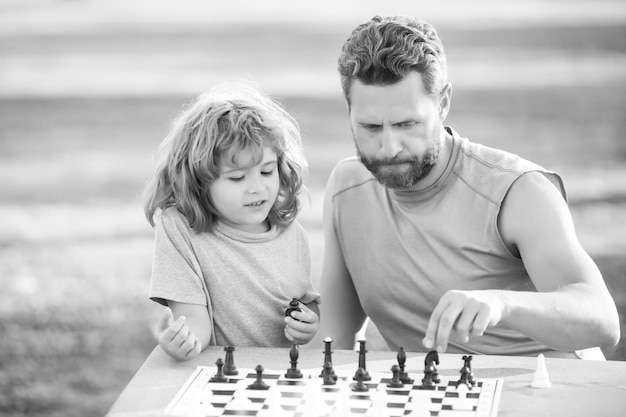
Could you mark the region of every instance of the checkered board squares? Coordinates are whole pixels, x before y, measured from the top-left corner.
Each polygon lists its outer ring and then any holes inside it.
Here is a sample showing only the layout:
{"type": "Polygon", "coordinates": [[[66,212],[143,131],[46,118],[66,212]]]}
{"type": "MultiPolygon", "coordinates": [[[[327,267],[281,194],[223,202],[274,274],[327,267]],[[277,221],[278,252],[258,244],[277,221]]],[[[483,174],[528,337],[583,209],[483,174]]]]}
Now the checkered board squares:
{"type": "Polygon", "coordinates": [[[257,416],[272,403],[278,402],[287,416],[302,417],[311,415],[310,408],[314,407],[320,416],[330,415],[340,404],[349,408],[351,414],[365,416],[379,399],[378,390],[385,389],[384,399],[387,414],[391,417],[408,415],[416,408],[429,411],[432,417],[497,417],[502,379],[477,379],[477,385],[460,397],[456,389],[456,380],[440,376],[441,382],[432,388],[426,389],[420,386],[419,376],[412,385],[405,385],[401,388],[390,388],[385,385],[390,381],[390,374],[370,372],[372,380],[365,383],[370,389],[366,392],[354,392],[351,388],[353,373],[338,371],[338,381],[336,385],[323,385],[318,370],[303,371],[304,376],[301,380],[284,378],[284,372],[267,370],[263,374],[263,381],[270,386],[270,390],[255,390],[247,388],[256,380],[256,372],[251,369],[239,369],[239,375],[229,377],[227,382],[208,382],[216,368],[199,366],[167,407],[164,413],[174,415],[223,416],[257,416]],[[311,397],[316,397],[315,404],[311,404],[311,397]]]}

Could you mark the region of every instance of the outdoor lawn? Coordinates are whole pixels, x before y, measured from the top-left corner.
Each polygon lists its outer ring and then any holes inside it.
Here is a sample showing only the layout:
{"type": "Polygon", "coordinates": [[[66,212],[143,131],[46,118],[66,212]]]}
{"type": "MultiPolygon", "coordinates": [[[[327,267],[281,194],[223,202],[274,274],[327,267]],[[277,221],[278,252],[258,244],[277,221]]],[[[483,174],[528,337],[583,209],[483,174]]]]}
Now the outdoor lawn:
{"type": "MultiPolygon", "coordinates": [[[[146,9],[128,9],[124,2],[12,0],[0,5],[0,330],[0,416],[103,416],[156,344],[151,328],[162,309],[146,298],[151,272],[153,232],[142,214],[141,193],[151,172],[154,152],[182,105],[216,82],[232,76],[251,77],[282,103],[299,121],[311,170],[306,181],[309,197],[300,219],[311,236],[314,278],[319,279],[323,243],[321,209],[325,181],[336,161],[354,153],[346,113],[334,69],[340,46],[354,26],[374,14],[373,1],[357,13],[344,4],[327,22],[323,11],[279,12],[242,8],[240,20],[232,3],[224,15],[212,15],[208,3],[189,1],[196,11],[166,13],[171,2],[161,0],[150,10],[149,2],[137,2],[146,9]]],[[[626,144],[622,134],[626,129],[626,5],[616,1],[601,3],[607,10],[593,8],[593,2],[572,1],[573,7],[547,1],[548,14],[516,13],[500,8],[484,14],[459,2],[442,2],[467,9],[447,11],[428,6],[425,17],[437,26],[446,46],[454,91],[449,122],[460,134],[481,143],[509,150],[562,174],[569,194],[569,202],[580,241],[599,266],[619,308],[623,336],[626,332],[626,144]]],[[[609,360],[626,360],[625,336],[617,347],[602,349],[609,360]]],[[[415,2],[406,2],[406,13],[420,14],[415,2]]]]}

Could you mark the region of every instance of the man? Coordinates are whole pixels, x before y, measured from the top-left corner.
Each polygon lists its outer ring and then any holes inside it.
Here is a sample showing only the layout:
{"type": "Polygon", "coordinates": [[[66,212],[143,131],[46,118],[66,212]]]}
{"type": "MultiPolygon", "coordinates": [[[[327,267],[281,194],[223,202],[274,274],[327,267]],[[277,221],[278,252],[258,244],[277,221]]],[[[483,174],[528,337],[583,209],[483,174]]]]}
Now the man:
{"type": "Polygon", "coordinates": [[[320,337],[331,336],[339,349],[352,347],[354,335],[369,315],[391,349],[428,350],[490,354],[573,356],[574,350],[617,344],[620,329],[617,310],[598,269],[577,240],[560,176],[514,155],[470,142],[443,124],[451,106],[451,85],[448,81],[444,49],[433,27],[423,21],[404,17],[376,18],[356,28],[343,46],[338,66],[358,156],[338,163],[329,180],[324,206],[325,254],[321,292],[323,296],[320,337]]]}

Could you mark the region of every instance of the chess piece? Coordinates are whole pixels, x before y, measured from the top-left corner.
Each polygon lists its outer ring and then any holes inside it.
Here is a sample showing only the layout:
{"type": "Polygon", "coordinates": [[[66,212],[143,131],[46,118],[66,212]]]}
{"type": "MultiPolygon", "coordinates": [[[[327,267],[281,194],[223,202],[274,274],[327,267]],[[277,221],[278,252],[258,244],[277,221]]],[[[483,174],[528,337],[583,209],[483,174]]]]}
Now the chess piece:
{"type": "Polygon", "coordinates": [[[539,354],[537,358],[537,364],[533,379],[530,386],[534,388],[550,388],[551,384],[547,370],[544,354],[539,354]]]}
{"type": "Polygon", "coordinates": [[[461,384],[465,384],[471,389],[475,384],[475,382],[471,367],[471,363],[472,357],[471,355],[466,355],[461,358],[464,360],[464,365],[460,371],[461,376],[457,383],[457,388],[461,384]]]}
{"type": "Polygon", "coordinates": [[[435,364],[439,365],[439,360],[437,351],[433,350],[428,353],[425,358],[424,378],[422,380],[422,384],[421,388],[433,388],[436,384],[440,382],[437,369],[435,364]]]}
{"type": "Polygon", "coordinates": [[[371,377],[369,373],[366,369],[366,355],[367,351],[365,346],[366,342],[365,340],[359,340],[358,342],[360,346],[359,351],[358,364],[358,368],[354,375],[353,380],[357,380],[357,375],[360,369],[364,370],[362,371],[362,377],[364,381],[370,381],[371,377]]]}
{"type": "Polygon", "coordinates": [[[319,376],[324,378],[324,371],[325,373],[324,367],[326,367],[328,362],[330,364],[331,374],[334,379],[337,380],[337,377],[333,368],[332,367],[332,349],[331,351],[332,338],[328,337],[327,336],[324,340],[325,346],[325,350],[323,351],[324,355],[324,360],[323,367],[322,371],[319,376]]]}
{"type": "Polygon", "coordinates": [[[297,311],[302,312],[302,310],[299,306],[299,302],[297,298],[293,298],[290,302],[288,307],[285,312],[285,316],[289,316],[295,320],[299,321],[301,321],[290,315],[293,311],[297,311]]]}
{"type": "Polygon", "coordinates": [[[337,381],[337,377],[333,370],[332,365],[329,361],[324,364],[323,372],[322,370],[323,385],[335,385],[337,381]]]}
{"type": "Polygon", "coordinates": [[[359,392],[365,392],[369,391],[369,387],[364,382],[365,371],[363,368],[359,368],[356,372],[356,381],[358,381],[354,384],[351,384],[351,387],[352,391],[359,392]]]}
{"type": "Polygon", "coordinates": [[[404,385],[400,379],[399,376],[400,369],[398,365],[394,364],[391,368],[392,373],[392,377],[391,382],[387,383],[387,387],[392,388],[402,388],[404,385]]]}
{"type": "Polygon", "coordinates": [[[228,346],[224,348],[225,353],[226,351],[225,357],[224,374],[229,376],[238,375],[238,370],[234,363],[234,358],[233,353],[235,349],[233,346],[228,346]]]}
{"type": "Polygon", "coordinates": [[[217,371],[215,375],[212,376],[209,380],[209,382],[227,382],[228,380],[225,375],[223,370],[224,364],[224,360],[223,362],[222,358],[218,358],[215,363],[217,367],[217,371]]]}
{"type": "Polygon", "coordinates": [[[248,389],[255,390],[268,390],[270,387],[263,380],[263,374],[264,368],[260,364],[255,368],[256,374],[256,380],[252,384],[248,385],[248,389]]]}
{"type": "Polygon", "coordinates": [[[290,358],[290,367],[285,374],[285,378],[299,379],[303,377],[302,373],[297,367],[298,360],[299,356],[299,347],[295,342],[291,348],[289,352],[290,358]]]}
{"type": "Polygon", "coordinates": [[[398,365],[400,369],[400,373],[399,376],[401,381],[405,384],[413,384],[414,380],[410,378],[405,370],[407,356],[403,346],[402,345],[399,349],[397,356],[398,365]]]}

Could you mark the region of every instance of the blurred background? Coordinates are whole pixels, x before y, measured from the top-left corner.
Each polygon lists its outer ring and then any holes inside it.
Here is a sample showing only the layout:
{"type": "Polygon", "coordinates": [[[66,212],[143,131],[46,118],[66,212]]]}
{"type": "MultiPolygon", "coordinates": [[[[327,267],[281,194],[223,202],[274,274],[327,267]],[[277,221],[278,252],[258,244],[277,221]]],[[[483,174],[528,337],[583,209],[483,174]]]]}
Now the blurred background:
{"type": "MultiPolygon", "coordinates": [[[[142,215],[141,194],[153,167],[153,154],[182,105],[217,82],[233,77],[253,78],[299,120],[311,171],[306,182],[311,197],[300,218],[312,238],[314,275],[318,280],[321,267],[322,235],[321,210],[323,190],[329,171],[339,159],[354,154],[335,65],[340,47],[353,27],[377,14],[413,14],[434,23],[446,47],[454,92],[449,124],[469,139],[519,154],[563,175],[580,241],[599,266],[620,310],[623,335],[626,309],[626,144],[622,134],[626,128],[626,3],[622,1],[392,1],[244,1],[0,0],[0,416],[103,416],[155,345],[150,327],[162,310],[147,298],[152,258],[152,230],[142,215]]],[[[626,360],[624,337],[618,347],[603,349],[608,359],[626,360]]]]}

